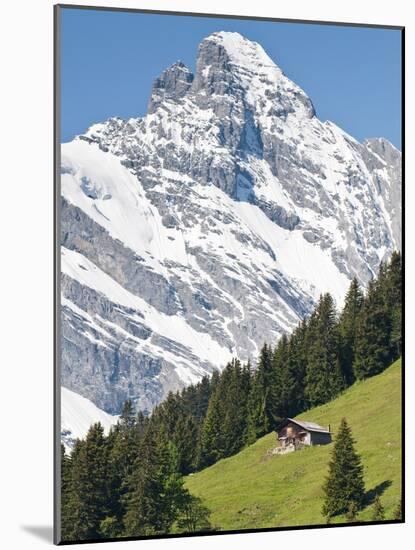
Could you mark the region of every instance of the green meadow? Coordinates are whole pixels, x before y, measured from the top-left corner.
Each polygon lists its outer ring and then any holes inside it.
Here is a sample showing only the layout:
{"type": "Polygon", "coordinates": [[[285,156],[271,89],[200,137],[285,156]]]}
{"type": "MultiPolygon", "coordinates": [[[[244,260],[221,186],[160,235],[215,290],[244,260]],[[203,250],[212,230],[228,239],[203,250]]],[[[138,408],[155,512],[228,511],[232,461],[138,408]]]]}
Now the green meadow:
{"type": "MultiPolygon", "coordinates": [[[[321,511],[323,502],[322,486],[328,471],[328,464],[333,444],[317,447],[309,447],[287,455],[269,456],[268,451],[276,446],[276,433],[270,433],[236,455],[222,460],[210,467],[186,478],[186,485],[192,494],[202,498],[203,502],[211,511],[211,522],[218,530],[248,529],[319,524],[326,523],[321,511]]],[[[401,361],[398,360],[384,372],[365,381],[356,383],[333,401],[310,410],[298,417],[325,426],[329,425],[335,436],[342,417],[346,417],[356,442],[355,448],[361,456],[364,467],[367,496],[365,508],[359,513],[357,521],[371,521],[373,497],[379,495],[385,510],[386,519],[393,519],[393,515],[401,497],[401,361]]],[[[345,522],[345,516],[333,518],[332,523],[345,522]]]]}

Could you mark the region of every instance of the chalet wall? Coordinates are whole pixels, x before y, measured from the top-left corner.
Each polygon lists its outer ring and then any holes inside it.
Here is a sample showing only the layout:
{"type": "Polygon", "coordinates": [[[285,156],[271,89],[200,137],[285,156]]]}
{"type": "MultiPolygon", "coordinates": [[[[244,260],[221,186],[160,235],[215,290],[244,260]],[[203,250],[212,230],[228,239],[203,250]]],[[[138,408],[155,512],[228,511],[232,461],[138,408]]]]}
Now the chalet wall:
{"type": "Polygon", "coordinates": [[[304,430],[295,424],[294,423],[290,423],[281,430],[278,432],[279,437],[294,437],[298,438],[300,432],[304,432],[304,430]]]}
{"type": "Polygon", "coordinates": [[[331,443],[331,434],[327,433],[319,432],[310,432],[311,441],[311,445],[322,445],[326,444],[331,443]]]}

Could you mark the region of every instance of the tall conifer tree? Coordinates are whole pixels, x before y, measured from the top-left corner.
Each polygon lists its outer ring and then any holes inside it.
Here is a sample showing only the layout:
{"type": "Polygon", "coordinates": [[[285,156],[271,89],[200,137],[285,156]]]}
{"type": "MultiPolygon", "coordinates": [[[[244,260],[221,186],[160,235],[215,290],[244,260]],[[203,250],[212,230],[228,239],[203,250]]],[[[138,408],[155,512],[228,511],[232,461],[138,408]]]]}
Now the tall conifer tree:
{"type": "Polygon", "coordinates": [[[401,254],[396,251],[393,252],[387,268],[385,290],[385,295],[386,305],[390,319],[390,363],[401,355],[402,347],[402,263],[401,254]]]}
{"type": "Polygon", "coordinates": [[[248,400],[247,439],[247,443],[250,444],[273,428],[276,422],[275,413],[275,403],[273,397],[274,377],[272,355],[272,349],[265,343],[261,350],[257,368],[252,377],[251,382],[248,400]]]}
{"type": "Polygon", "coordinates": [[[71,512],[71,494],[72,490],[71,467],[71,458],[67,455],[63,443],[61,446],[61,518],[61,535],[63,540],[67,541],[73,539],[74,535],[72,528],[73,519],[71,512]]]}
{"type": "Polygon", "coordinates": [[[127,481],[128,488],[123,498],[126,511],[124,517],[124,535],[129,536],[142,536],[162,533],[165,528],[164,516],[162,512],[163,508],[163,495],[164,491],[162,470],[159,459],[156,437],[152,430],[148,429],[141,442],[138,456],[134,464],[134,468],[127,481]]]}
{"type": "Polygon", "coordinates": [[[102,426],[98,423],[92,425],[84,441],[78,443],[75,448],[71,459],[72,463],[71,470],[71,490],[69,507],[71,511],[72,531],[69,535],[72,540],[99,539],[102,535],[100,528],[101,521],[108,515],[108,472],[107,449],[102,426]]]}
{"type": "Polygon", "coordinates": [[[353,365],[354,357],[354,351],[356,343],[357,325],[357,321],[363,306],[364,296],[359,284],[355,277],[351,283],[345,298],[344,306],[340,316],[339,323],[341,366],[347,385],[353,384],[354,378],[353,365]]]}
{"type": "Polygon", "coordinates": [[[222,430],[222,434],[224,446],[223,455],[225,457],[234,454],[240,450],[244,443],[244,436],[246,432],[247,404],[249,387],[246,386],[246,371],[243,371],[239,360],[233,359],[227,368],[227,372],[223,373],[220,384],[219,391],[222,397],[222,404],[224,416],[222,430]]]}
{"type": "Polygon", "coordinates": [[[357,379],[364,379],[379,373],[389,364],[390,353],[389,346],[391,323],[386,307],[384,297],[384,275],[381,273],[377,281],[374,280],[370,281],[367,295],[365,299],[364,304],[358,319],[353,368],[354,374],[357,379]]]}
{"type": "Polygon", "coordinates": [[[272,397],[274,408],[274,417],[279,420],[289,415],[290,406],[293,395],[292,394],[293,386],[295,386],[295,379],[292,378],[289,362],[289,340],[284,333],[275,347],[273,355],[273,376],[271,390],[272,397]]]}
{"type": "Polygon", "coordinates": [[[341,370],[339,355],[339,337],[335,306],[332,296],[328,293],[321,296],[316,310],[310,320],[307,341],[308,348],[306,372],[306,396],[309,406],[315,406],[324,403],[335,397],[346,386],[341,370]]]}
{"type": "Polygon", "coordinates": [[[210,398],[206,416],[203,422],[200,438],[200,448],[199,467],[205,467],[214,463],[218,460],[223,457],[224,452],[223,429],[223,417],[224,417],[221,397],[218,383],[210,398]]]}
{"type": "Polygon", "coordinates": [[[329,473],[323,488],[325,495],[325,499],[323,507],[323,514],[329,517],[348,512],[352,505],[358,510],[362,507],[364,501],[365,491],[363,472],[363,468],[360,457],[355,450],[351,430],[345,418],[343,418],[340,425],[336,438],[329,465],[329,473]]]}

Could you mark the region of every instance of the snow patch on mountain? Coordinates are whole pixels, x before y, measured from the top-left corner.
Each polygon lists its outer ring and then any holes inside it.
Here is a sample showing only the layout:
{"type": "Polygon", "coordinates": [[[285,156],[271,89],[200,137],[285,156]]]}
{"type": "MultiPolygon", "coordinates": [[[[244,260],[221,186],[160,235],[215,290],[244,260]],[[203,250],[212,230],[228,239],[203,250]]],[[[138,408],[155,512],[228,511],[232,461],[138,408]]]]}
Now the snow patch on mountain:
{"type": "Polygon", "coordinates": [[[70,453],[77,439],[83,439],[87,433],[92,424],[100,422],[103,427],[106,434],[108,433],[111,427],[117,423],[119,417],[108,414],[100,409],[89,400],[62,386],[61,389],[61,439],[66,451],[70,453]]]}
{"type": "MultiPolygon", "coordinates": [[[[220,346],[207,334],[196,331],[179,315],[168,315],[161,313],[142,299],[129,292],[85,257],[77,252],[61,247],[61,271],[84,287],[88,287],[103,295],[114,304],[123,306],[130,310],[129,316],[132,320],[142,324],[162,336],[169,338],[173,335],[177,342],[188,346],[190,352],[195,354],[203,361],[225,363],[231,359],[231,354],[220,346]]],[[[204,371],[198,371],[199,377],[204,371]]],[[[190,363],[187,368],[192,369],[190,363]]],[[[197,381],[197,377],[190,381],[197,381]]]]}

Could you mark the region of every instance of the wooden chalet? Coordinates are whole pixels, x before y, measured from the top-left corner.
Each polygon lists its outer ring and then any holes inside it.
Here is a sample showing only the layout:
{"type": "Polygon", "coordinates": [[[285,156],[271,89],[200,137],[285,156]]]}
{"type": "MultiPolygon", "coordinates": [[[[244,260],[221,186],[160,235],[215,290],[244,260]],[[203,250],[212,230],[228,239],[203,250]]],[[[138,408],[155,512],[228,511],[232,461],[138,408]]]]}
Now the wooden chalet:
{"type": "Polygon", "coordinates": [[[330,430],[330,426],[324,427],[312,422],[296,420],[289,418],[285,418],[277,428],[277,433],[278,445],[281,450],[290,448],[292,450],[306,445],[310,446],[317,445],[323,445],[331,443],[332,439],[330,430]]]}

